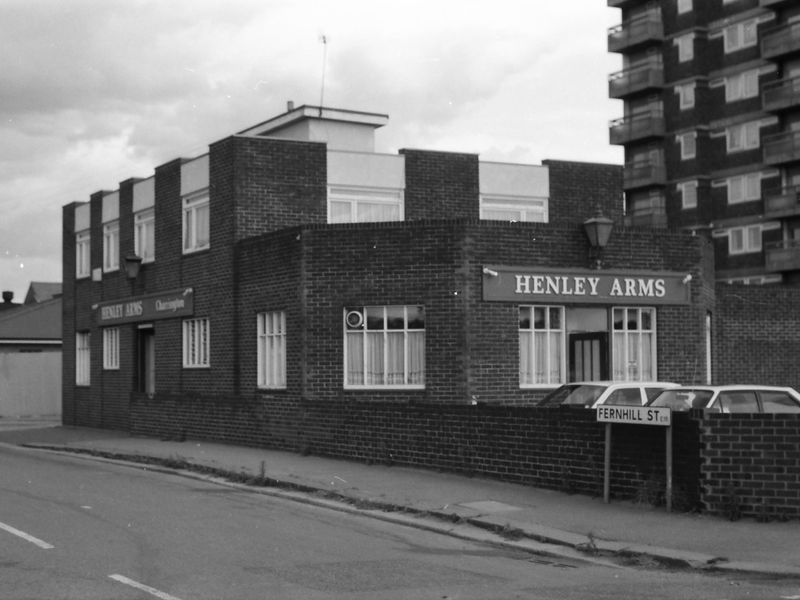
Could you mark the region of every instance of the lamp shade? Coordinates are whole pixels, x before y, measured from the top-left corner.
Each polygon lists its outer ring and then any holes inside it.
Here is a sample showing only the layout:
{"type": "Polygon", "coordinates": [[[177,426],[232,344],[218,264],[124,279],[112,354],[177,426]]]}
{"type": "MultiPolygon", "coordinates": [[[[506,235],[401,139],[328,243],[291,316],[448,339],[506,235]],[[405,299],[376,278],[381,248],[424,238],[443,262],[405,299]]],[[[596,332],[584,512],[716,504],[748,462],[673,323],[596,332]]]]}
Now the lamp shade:
{"type": "Polygon", "coordinates": [[[138,275],[142,261],[142,257],[134,255],[129,255],[124,258],[124,263],[126,274],[129,279],[135,279],[138,275]]]}
{"type": "Polygon", "coordinates": [[[583,226],[591,247],[596,248],[603,248],[608,244],[613,227],[613,220],[604,216],[598,210],[597,214],[593,217],[584,221],[583,226]]]}

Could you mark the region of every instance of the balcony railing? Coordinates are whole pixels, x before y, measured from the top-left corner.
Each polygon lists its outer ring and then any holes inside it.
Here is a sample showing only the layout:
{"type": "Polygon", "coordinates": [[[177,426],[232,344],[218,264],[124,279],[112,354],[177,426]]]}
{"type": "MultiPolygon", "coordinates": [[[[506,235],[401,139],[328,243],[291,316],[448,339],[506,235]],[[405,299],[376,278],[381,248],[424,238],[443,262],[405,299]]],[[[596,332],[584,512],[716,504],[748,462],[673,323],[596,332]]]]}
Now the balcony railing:
{"type": "Polygon", "coordinates": [[[793,78],[774,81],[764,85],[762,89],[762,105],[765,110],[774,112],[800,106],[800,77],[793,78]]]}
{"type": "Polygon", "coordinates": [[[765,137],[762,141],[764,162],[771,165],[777,165],[800,161],[800,131],[791,131],[765,137]]]}
{"type": "Polygon", "coordinates": [[[618,119],[611,121],[609,127],[610,143],[620,145],[636,140],[640,140],[653,137],[662,137],[665,132],[665,121],[661,110],[653,110],[648,112],[618,119]]]}
{"type": "Polygon", "coordinates": [[[792,187],[779,188],[765,191],[764,198],[764,210],[766,218],[776,218],[794,216],[800,215],[800,186],[790,186],[792,187]]]}
{"type": "Polygon", "coordinates": [[[664,165],[651,161],[639,161],[625,164],[623,174],[623,186],[626,190],[631,189],[659,185],[664,185],[666,182],[666,169],[664,165]]]}
{"type": "Polygon", "coordinates": [[[664,29],[662,19],[659,11],[652,11],[608,29],[608,52],[614,52],[629,51],[645,45],[664,41],[664,29]]]}
{"type": "Polygon", "coordinates": [[[779,272],[800,270],[800,240],[796,239],[786,240],[768,245],[765,249],[765,261],[767,270],[775,272],[779,272]]]}
{"type": "Polygon", "coordinates": [[[651,60],[643,64],[611,74],[609,77],[609,97],[617,99],[623,98],[634,93],[663,87],[664,83],[664,73],[663,64],[657,60],[651,60]]]}
{"type": "Polygon", "coordinates": [[[796,53],[800,53],[800,22],[790,24],[781,26],[769,30],[764,33],[761,44],[761,53],[763,58],[770,59],[785,56],[796,53]]]}

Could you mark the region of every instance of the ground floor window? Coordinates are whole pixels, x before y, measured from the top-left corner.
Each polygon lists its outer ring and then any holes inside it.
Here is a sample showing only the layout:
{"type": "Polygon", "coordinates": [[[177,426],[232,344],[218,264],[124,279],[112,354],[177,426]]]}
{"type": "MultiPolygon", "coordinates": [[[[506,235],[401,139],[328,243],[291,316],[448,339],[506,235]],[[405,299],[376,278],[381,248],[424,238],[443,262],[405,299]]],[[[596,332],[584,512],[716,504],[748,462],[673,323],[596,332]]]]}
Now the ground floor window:
{"type": "Polygon", "coordinates": [[[199,368],[210,366],[209,351],[209,346],[210,328],[209,319],[205,318],[199,318],[195,319],[188,319],[183,321],[183,368],[199,368]]]}
{"type": "Polygon", "coordinates": [[[519,379],[521,387],[552,387],[571,381],[590,381],[610,379],[625,381],[648,381],[657,379],[656,334],[655,309],[647,307],[612,307],[534,305],[519,307],[519,379]]]}
{"type": "Polygon", "coordinates": [[[423,388],[425,381],[425,317],[424,306],[384,306],[350,307],[344,310],[345,343],[344,348],[344,386],[351,388],[423,388]]]}
{"type": "Polygon", "coordinates": [[[263,313],[257,314],[257,358],[258,366],[257,385],[261,388],[274,388],[283,389],[286,385],[286,340],[285,311],[263,313]]]}
{"type": "Polygon", "coordinates": [[[119,328],[115,327],[103,328],[103,368],[107,370],[114,370],[119,369],[119,328]]]}
{"type": "Polygon", "coordinates": [[[76,332],[76,374],[75,381],[76,385],[90,385],[90,332],[76,332]]]}

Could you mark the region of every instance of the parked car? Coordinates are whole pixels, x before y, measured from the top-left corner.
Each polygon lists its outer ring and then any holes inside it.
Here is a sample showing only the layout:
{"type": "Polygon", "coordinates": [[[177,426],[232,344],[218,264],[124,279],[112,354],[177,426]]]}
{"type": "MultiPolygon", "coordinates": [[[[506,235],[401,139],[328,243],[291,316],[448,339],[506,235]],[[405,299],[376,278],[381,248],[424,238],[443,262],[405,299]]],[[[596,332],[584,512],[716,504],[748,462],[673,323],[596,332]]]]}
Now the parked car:
{"type": "Polygon", "coordinates": [[[722,386],[682,386],[662,391],[649,405],[656,407],[668,407],[675,411],[684,411],[695,408],[716,412],[729,413],[800,413],[800,393],[790,387],[746,385],[724,385],[722,386]]]}
{"type": "Polygon", "coordinates": [[[589,382],[575,382],[564,384],[544,397],[538,405],[543,406],[570,406],[592,408],[605,404],[615,405],[644,406],[664,389],[679,386],[675,383],[665,382],[626,382],[604,381],[591,381],[589,382]]]}

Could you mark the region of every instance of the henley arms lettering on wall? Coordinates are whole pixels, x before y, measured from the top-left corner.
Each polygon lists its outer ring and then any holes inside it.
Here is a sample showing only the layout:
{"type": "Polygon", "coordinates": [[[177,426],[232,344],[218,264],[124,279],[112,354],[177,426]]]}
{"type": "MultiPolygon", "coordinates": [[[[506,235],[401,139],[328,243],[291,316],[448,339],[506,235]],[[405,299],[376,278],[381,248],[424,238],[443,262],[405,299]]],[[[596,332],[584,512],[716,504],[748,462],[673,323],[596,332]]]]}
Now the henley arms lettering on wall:
{"type": "Polygon", "coordinates": [[[602,303],[607,304],[628,303],[634,300],[655,304],[689,304],[689,282],[692,276],[671,272],[607,272],[568,270],[534,269],[522,267],[484,266],[483,271],[483,299],[489,301],[536,302],[602,303]]]}
{"type": "Polygon", "coordinates": [[[97,323],[103,326],[107,325],[154,320],[168,318],[189,316],[193,314],[193,288],[187,288],[154,294],[101,303],[93,306],[96,316],[97,323]]]}

